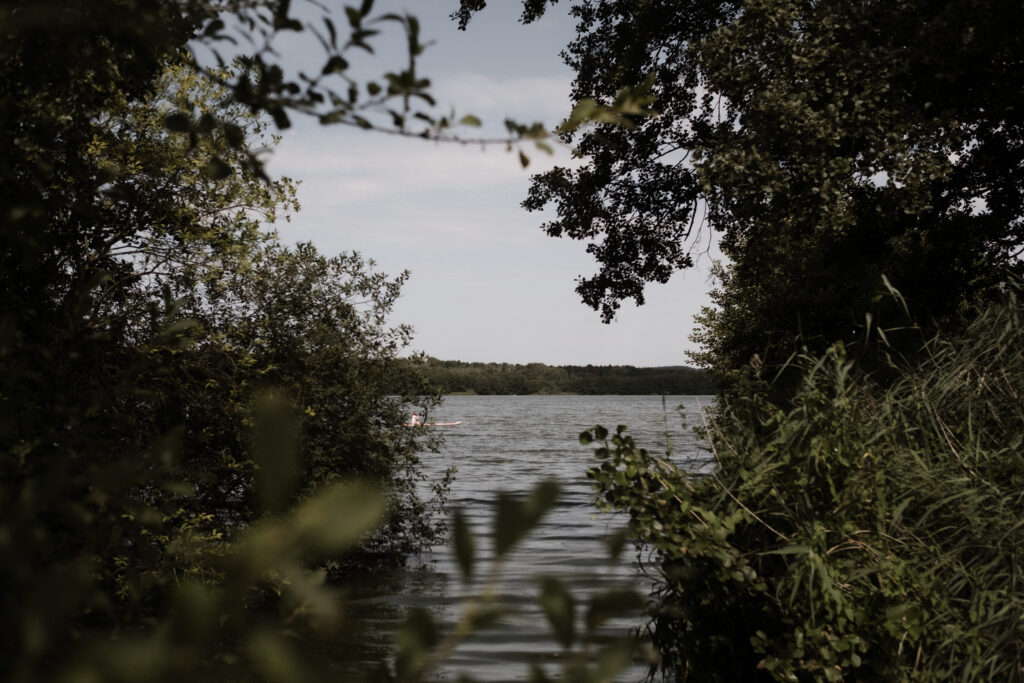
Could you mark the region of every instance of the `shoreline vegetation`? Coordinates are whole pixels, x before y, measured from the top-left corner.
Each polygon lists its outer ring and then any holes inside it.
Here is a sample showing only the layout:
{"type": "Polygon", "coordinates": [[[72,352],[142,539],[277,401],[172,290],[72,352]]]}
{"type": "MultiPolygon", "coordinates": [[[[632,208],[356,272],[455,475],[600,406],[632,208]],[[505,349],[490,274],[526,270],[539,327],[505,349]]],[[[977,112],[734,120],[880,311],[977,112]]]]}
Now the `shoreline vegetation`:
{"type": "Polygon", "coordinates": [[[444,395],[630,395],[664,394],[679,395],[710,395],[718,391],[710,371],[684,366],[667,366],[655,367],[575,365],[553,366],[542,363],[517,364],[468,362],[436,359],[428,356],[409,361],[427,383],[444,395]]]}
{"type": "MultiPolygon", "coordinates": [[[[956,2],[681,3],[616,0],[570,2],[577,32],[561,56],[575,72],[571,112],[554,134],[575,152],[574,163],[537,172],[523,204],[549,236],[582,241],[599,272],[577,278],[576,292],[607,323],[652,286],[718,252],[709,300],[692,334],[700,367],[554,366],[401,359],[414,331],[387,321],[409,273],[387,276],[357,252],[323,255],[312,244],[280,245],[273,226],[300,209],[294,179],[268,177],[264,156],[297,116],[403,137],[504,146],[525,166],[555,138],[542,123],[505,122],[508,138],[493,138],[474,114],[443,114],[416,60],[431,42],[416,18],[363,2],[342,12],[292,11],[290,0],[0,1],[0,293],[0,585],[7,586],[1,608],[0,679],[20,682],[325,681],[339,678],[333,652],[314,644],[349,632],[350,575],[367,567],[363,557],[404,559],[448,533],[460,573],[461,621],[447,632],[423,606],[412,606],[394,638],[394,654],[368,665],[366,681],[427,681],[473,632],[482,658],[506,607],[500,581],[506,559],[546,514],[557,515],[558,482],[542,480],[525,499],[497,492],[488,543],[475,541],[477,515],[467,510],[440,517],[454,470],[427,480],[419,460],[444,442],[403,427],[408,404],[434,406],[439,391],[490,394],[718,394],[704,429],[715,458],[712,471],[692,473],[636,445],[624,425],[583,431],[580,443],[596,445],[595,501],[629,517],[629,528],[607,539],[614,559],[630,541],[657,586],[648,599],[631,591],[597,591],[583,604],[581,582],[544,575],[536,599],[562,652],[530,666],[529,680],[595,681],[616,680],[635,654],[677,681],[1024,681],[1024,252],[1024,109],[1018,105],[1024,4],[956,2]],[[377,83],[350,66],[387,24],[404,39],[398,67],[377,83]],[[605,639],[602,624],[646,610],[650,642],[605,639]],[[307,76],[279,48],[320,43],[323,65],[307,76]]],[[[538,21],[554,0],[524,0],[521,22],[538,21]]],[[[462,0],[452,16],[463,29],[485,0],[462,0]]],[[[343,206],[331,223],[357,217],[343,206]]]]}

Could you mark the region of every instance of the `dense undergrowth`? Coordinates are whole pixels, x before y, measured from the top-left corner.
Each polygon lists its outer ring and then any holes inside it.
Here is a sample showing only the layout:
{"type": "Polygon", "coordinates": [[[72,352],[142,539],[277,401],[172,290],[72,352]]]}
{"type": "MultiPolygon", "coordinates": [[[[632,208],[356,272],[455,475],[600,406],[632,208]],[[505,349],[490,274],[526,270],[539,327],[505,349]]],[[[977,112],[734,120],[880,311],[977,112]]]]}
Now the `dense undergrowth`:
{"type": "Polygon", "coordinates": [[[1019,680],[1024,678],[1024,515],[1024,326],[1017,289],[986,310],[957,338],[931,338],[912,357],[896,353],[885,331],[874,330],[876,348],[888,369],[884,386],[839,344],[820,355],[792,359],[803,380],[789,400],[774,398],[770,380],[758,378],[739,396],[723,400],[705,424],[716,465],[709,475],[692,474],[636,446],[623,429],[611,436],[599,428],[582,439],[608,439],[598,453],[605,461],[590,472],[607,506],[628,511],[637,540],[653,549],[661,579],[652,632],[666,668],[681,680],[1019,680]]]}

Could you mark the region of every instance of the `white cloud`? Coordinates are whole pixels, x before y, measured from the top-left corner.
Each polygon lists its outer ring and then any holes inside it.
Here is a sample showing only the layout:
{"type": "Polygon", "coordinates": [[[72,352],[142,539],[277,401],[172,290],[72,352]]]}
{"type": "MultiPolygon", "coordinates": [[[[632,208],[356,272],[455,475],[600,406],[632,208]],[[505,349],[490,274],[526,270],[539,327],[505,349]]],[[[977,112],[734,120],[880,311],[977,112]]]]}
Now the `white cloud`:
{"type": "MultiPolygon", "coordinates": [[[[658,364],[681,362],[690,316],[703,301],[704,280],[694,272],[666,286],[648,288],[649,304],[639,309],[625,305],[618,325],[601,326],[598,315],[582,305],[573,289],[576,275],[591,275],[597,266],[579,243],[548,238],[537,227],[543,217],[524,212],[519,205],[526,194],[531,174],[556,164],[577,165],[564,148],[553,158],[535,150],[530,168],[521,170],[516,154],[507,154],[502,146],[486,148],[410,140],[351,129],[300,125],[288,132],[267,167],[272,175],[285,174],[300,180],[301,212],[280,230],[283,241],[312,240],[325,254],[355,249],[377,260],[384,272],[395,273],[407,268],[413,272],[393,320],[412,323],[417,330],[415,347],[441,357],[481,360],[658,364]]],[[[477,108],[509,106],[517,98],[555,88],[549,79],[514,78],[515,87],[503,87],[510,82],[467,75],[452,81],[450,93],[462,88],[476,98],[477,108]]]]}
{"type": "Polygon", "coordinates": [[[477,73],[459,73],[439,81],[435,88],[438,102],[446,106],[453,106],[461,113],[473,113],[500,126],[506,117],[511,117],[522,123],[530,123],[539,120],[551,128],[568,115],[571,110],[569,98],[570,82],[569,77],[536,77],[496,78],[477,73]]]}
{"type": "Polygon", "coordinates": [[[531,158],[531,165],[525,170],[521,168],[516,154],[508,154],[502,146],[482,147],[397,138],[354,130],[326,129],[307,132],[302,130],[287,136],[266,164],[271,175],[287,175],[301,180],[300,199],[306,209],[314,206],[331,207],[386,203],[392,206],[406,202],[434,202],[471,204],[499,200],[500,196],[513,197],[516,205],[525,194],[531,173],[545,170],[556,164],[576,164],[564,148],[558,148],[553,156],[528,146],[524,149],[531,158]]]}

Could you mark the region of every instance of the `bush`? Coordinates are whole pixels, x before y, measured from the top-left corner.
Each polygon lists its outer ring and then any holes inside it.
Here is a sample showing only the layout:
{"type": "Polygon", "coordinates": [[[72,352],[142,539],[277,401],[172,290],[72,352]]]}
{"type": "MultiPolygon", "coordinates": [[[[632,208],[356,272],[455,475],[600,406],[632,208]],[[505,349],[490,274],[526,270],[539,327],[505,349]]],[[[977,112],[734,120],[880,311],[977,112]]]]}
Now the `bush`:
{"type": "MultiPolygon", "coordinates": [[[[686,471],[637,447],[622,427],[597,453],[605,460],[590,472],[604,505],[628,511],[637,542],[652,547],[662,577],[652,631],[665,665],[679,680],[1018,680],[1024,677],[1024,586],[1018,564],[1024,553],[1024,401],[1024,328],[1016,292],[1009,292],[1002,303],[988,308],[959,338],[928,340],[912,362],[891,355],[885,386],[875,382],[838,344],[820,356],[794,359],[803,381],[787,401],[773,397],[769,381],[756,384],[746,396],[723,400],[706,429],[716,466],[706,475],[686,471]]],[[[584,439],[608,437],[602,430],[583,434],[584,439]]],[[[884,357],[886,332],[876,332],[884,357]]]]}

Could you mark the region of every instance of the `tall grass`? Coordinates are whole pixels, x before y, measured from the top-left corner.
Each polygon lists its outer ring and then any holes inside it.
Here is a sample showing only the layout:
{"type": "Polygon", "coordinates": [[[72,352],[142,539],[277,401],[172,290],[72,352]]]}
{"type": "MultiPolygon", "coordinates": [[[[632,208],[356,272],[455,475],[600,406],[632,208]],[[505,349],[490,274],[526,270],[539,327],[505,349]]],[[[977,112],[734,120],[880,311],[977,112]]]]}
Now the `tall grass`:
{"type": "MultiPolygon", "coordinates": [[[[590,472],[606,504],[629,511],[637,540],[653,548],[663,578],[651,630],[666,667],[681,680],[1024,680],[1024,325],[1017,294],[1010,291],[1002,302],[987,309],[960,337],[926,341],[911,360],[891,354],[885,385],[879,384],[837,345],[821,356],[793,359],[803,378],[796,393],[784,401],[775,398],[767,381],[722,404],[706,427],[718,464],[710,476],[691,474],[638,448],[623,431],[607,442],[604,463],[590,472]]],[[[884,332],[876,332],[881,352],[887,351],[884,332]]]]}

